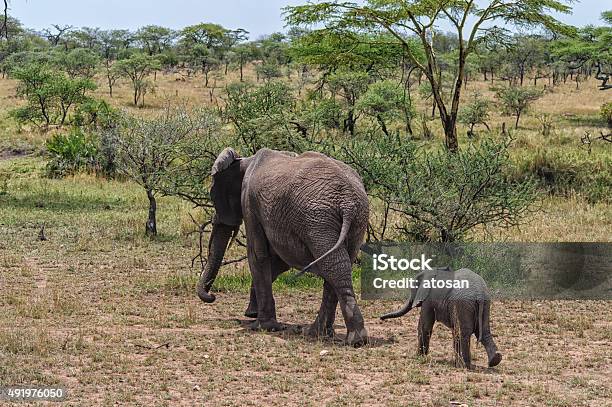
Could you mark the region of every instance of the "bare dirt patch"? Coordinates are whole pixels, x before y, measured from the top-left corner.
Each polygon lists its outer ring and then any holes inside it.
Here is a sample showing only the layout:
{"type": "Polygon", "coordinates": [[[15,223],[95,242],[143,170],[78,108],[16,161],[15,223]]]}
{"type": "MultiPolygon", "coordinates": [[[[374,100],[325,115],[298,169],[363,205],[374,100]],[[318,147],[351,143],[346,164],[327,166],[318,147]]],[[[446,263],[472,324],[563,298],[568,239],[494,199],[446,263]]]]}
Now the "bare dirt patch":
{"type": "MultiPolygon", "coordinates": [[[[341,345],[339,341],[314,341],[299,334],[299,327],[313,320],[320,301],[318,292],[283,292],[276,294],[279,320],[290,325],[286,331],[275,333],[253,332],[245,327],[247,320],[241,316],[247,301],[246,293],[222,292],[214,305],[205,305],[189,292],[168,292],[161,283],[168,273],[153,268],[101,267],[111,261],[103,252],[96,260],[78,253],[62,264],[57,258],[66,257],[65,249],[50,243],[34,257],[25,252],[3,253],[0,350],[4,362],[0,370],[1,383],[63,384],[69,391],[68,405],[99,404],[144,405],[304,405],[448,405],[452,400],[472,405],[604,405],[612,394],[610,384],[612,313],[609,302],[597,301],[495,302],[492,311],[493,332],[505,359],[497,369],[487,369],[484,349],[474,345],[475,371],[465,371],[452,367],[450,331],[436,325],[429,357],[416,357],[416,311],[405,318],[382,323],[377,316],[398,305],[390,302],[360,302],[373,343],[358,350],[341,345]],[[35,284],[45,270],[46,285],[35,284]]],[[[340,338],[345,331],[339,314],[337,330],[340,338]]],[[[31,241],[27,246],[48,244],[31,241]]]]}
{"type": "Polygon", "coordinates": [[[26,150],[20,149],[10,148],[12,149],[0,150],[0,160],[8,160],[23,157],[29,154],[30,154],[30,152],[26,150]]]}

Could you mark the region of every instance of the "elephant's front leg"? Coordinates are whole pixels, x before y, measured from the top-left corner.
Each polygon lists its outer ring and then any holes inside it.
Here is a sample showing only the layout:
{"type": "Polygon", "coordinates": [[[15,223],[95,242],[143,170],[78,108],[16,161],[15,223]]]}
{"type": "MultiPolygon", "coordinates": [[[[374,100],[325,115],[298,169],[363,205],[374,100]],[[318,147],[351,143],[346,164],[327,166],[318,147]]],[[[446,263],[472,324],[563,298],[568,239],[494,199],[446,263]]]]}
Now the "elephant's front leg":
{"type": "MultiPolygon", "coordinates": [[[[248,306],[244,314],[246,317],[253,318],[257,318],[258,313],[257,304],[257,297],[254,284],[252,280],[250,290],[250,297],[248,306]]],[[[274,282],[278,276],[289,269],[290,267],[279,258],[275,257],[272,261],[272,282],[274,282]]]]}
{"type": "Polygon", "coordinates": [[[319,312],[313,324],[309,328],[307,332],[308,335],[314,337],[326,337],[333,338],[335,333],[333,325],[334,325],[338,300],[336,293],[332,285],[328,281],[324,281],[323,296],[319,312]]]}
{"type": "Polygon", "coordinates": [[[257,319],[251,325],[251,329],[257,330],[276,331],[282,330],[282,325],[277,322],[276,317],[275,303],[272,291],[272,279],[270,259],[266,258],[260,260],[248,261],[251,265],[251,270],[257,303],[257,319]]]}

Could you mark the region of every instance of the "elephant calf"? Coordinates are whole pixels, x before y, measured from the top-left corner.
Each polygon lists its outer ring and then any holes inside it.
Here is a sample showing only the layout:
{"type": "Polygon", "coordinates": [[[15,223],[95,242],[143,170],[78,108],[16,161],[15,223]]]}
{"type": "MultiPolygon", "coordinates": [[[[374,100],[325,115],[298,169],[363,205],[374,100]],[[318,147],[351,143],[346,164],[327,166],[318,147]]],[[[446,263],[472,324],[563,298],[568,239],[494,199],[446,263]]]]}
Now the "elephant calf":
{"type": "Polygon", "coordinates": [[[491,334],[489,321],[491,300],[486,284],[481,276],[466,268],[455,271],[447,268],[421,272],[415,278],[410,297],[400,310],[383,315],[381,319],[395,318],[404,315],[414,307],[421,307],[421,312],[418,324],[418,353],[424,355],[428,353],[431,335],[434,324],[437,320],[453,330],[455,365],[471,368],[470,343],[471,334],[475,334],[479,342],[484,345],[488,356],[488,362],[489,368],[498,365],[502,359],[502,355],[498,351],[491,334]],[[441,280],[448,282],[464,281],[463,288],[453,288],[461,285],[452,283],[444,284],[444,288],[430,288],[440,286],[431,282],[441,280]]]}

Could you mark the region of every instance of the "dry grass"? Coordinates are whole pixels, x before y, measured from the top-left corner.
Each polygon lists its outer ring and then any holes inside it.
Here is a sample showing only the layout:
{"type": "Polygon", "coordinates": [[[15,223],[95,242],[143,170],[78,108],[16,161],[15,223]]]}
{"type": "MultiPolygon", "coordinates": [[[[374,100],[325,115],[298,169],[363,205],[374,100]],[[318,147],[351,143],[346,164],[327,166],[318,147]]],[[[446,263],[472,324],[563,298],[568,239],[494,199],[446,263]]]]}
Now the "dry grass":
{"type": "MultiPolygon", "coordinates": [[[[373,343],[359,350],[332,343],[311,341],[290,330],[277,334],[253,333],[244,328],[242,313],[247,303],[248,274],[244,263],[223,268],[218,299],[214,305],[203,305],[193,293],[197,273],[188,267],[196,245],[187,214],[191,206],[169,197],[159,201],[159,239],[152,241],[143,237],[147,200],[138,186],[82,175],[54,181],[42,177],[44,161],[36,157],[0,159],[0,174],[9,174],[6,191],[0,198],[0,384],[61,384],[69,390],[67,405],[355,405],[448,406],[452,400],[472,405],[579,406],[605,405],[611,397],[612,311],[607,301],[495,302],[492,308],[493,333],[505,358],[497,369],[485,369],[486,357],[482,347],[474,347],[475,372],[452,367],[450,332],[441,326],[435,328],[430,357],[416,357],[416,312],[394,322],[380,322],[376,317],[398,305],[390,302],[360,302],[373,343]],[[37,233],[44,222],[48,241],[38,242],[37,233]]],[[[611,212],[606,204],[589,205],[579,196],[545,198],[541,211],[519,230],[490,232],[495,239],[530,241],[611,241],[611,212]]],[[[584,129],[597,128],[596,112],[604,97],[591,82],[582,84],[583,90],[574,95],[569,84],[538,102],[538,106],[556,115],[562,134],[554,135],[556,149],[565,137],[573,144],[584,129]],[[558,116],[566,111],[588,120],[572,120],[558,116]]],[[[275,289],[280,321],[300,326],[314,320],[322,291],[314,284],[294,285],[283,281],[275,289]]],[[[157,94],[146,98],[150,107],[137,110],[146,115],[161,106],[165,94],[188,98],[194,103],[206,102],[208,94],[199,77],[188,84],[160,75],[157,94]]],[[[39,148],[46,136],[31,132],[16,133],[14,125],[2,120],[0,150],[7,151],[22,142],[31,149],[39,148]]],[[[523,143],[516,153],[548,145],[535,131],[535,117],[527,116],[517,139],[523,143]]],[[[3,79],[0,83],[1,109],[14,105],[12,82],[3,79]]],[[[121,84],[112,103],[129,107],[129,89],[121,84]]],[[[345,333],[339,314],[337,332],[345,333]]],[[[601,148],[592,154],[610,154],[601,148]]],[[[495,125],[506,119],[495,117],[495,125]]]]}
{"type": "MultiPolygon", "coordinates": [[[[9,195],[0,197],[0,308],[0,383],[63,384],[69,391],[68,405],[188,405],[212,403],[219,405],[303,404],[352,405],[449,405],[450,400],[476,405],[603,405],[612,394],[609,384],[612,322],[608,301],[522,302],[496,302],[493,307],[493,330],[505,358],[497,369],[487,370],[483,348],[474,347],[476,371],[466,372],[452,367],[450,332],[439,325],[435,330],[430,357],[416,357],[416,313],[395,322],[380,322],[376,317],[397,305],[387,302],[360,302],[374,344],[358,350],[327,342],[313,342],[290,330],[280,334],[252,333],[244,327],[242,314],[247,301],[248,278],[244,263],[223,270],[217,304],[203,305],[194,294],[195,272],[187,267],[196,245],[187,225],[180,226],[190,207],[171,198],[160,201],[160,239],[153,242],[141,236],[146,212],[144,197],[138,188],[81,175],[63,180],[40,179],[41,163],[36,159],[19,158],[0,162],[0,168],[13,172],[9,195]],[[41,223],[46,223],[48,242],[39,242],[36,237],[41,223]]],[[[320,299],[320,288],[276,286],[279,320],[299,326],[313,321],[320,299]]],[[[576,219],[583,210],[585,223],[604,210],[574,201],[549,202],[551,208],[563,208],[576,219]]],[[[535,241],[536,226],[519,234],[535,241]]],[[[339,314],[337,333],[345,333],[339,314]]],[[[546,232],[551,239],[556,230],[549,227],[546,232]]],[[[576,233],[576,238],[598,236],[576,233]]],[[[545,226],[545,217],[535,223],[545,226]]]]}

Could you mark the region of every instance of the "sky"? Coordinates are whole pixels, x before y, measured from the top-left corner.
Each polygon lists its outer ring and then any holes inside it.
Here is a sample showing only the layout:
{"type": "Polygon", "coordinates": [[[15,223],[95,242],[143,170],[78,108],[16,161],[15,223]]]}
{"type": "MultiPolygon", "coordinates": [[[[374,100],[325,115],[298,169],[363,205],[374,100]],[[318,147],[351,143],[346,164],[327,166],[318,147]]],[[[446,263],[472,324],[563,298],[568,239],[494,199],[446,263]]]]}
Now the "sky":
{"type": "MultiPolygon", "coordinates": [[[[281,8],[290,5],[306,4],[307,0],[89,0],[10,0],[10,15],[16,17],[27,27],[39,30],[50,27],[52,24],[95,27],[106,29],[114,29],[125,28],[134,30],[142,26],[154,24],[177,29],[201,22],[213,22],[230,29],[243,28],[251,33],[251,40],[274,32],[285,31],[281,8]]],[[[562,21],[577,26],[583,26],[588,24],[601,25],[599,18],[602,11],[612,8],[612,0],[582,0],[574,5],[573,15],[564,15],[558,16],[562,21]]]]}

